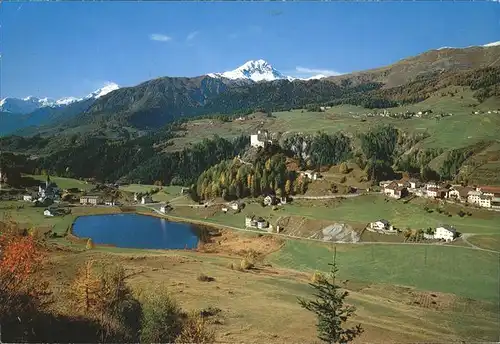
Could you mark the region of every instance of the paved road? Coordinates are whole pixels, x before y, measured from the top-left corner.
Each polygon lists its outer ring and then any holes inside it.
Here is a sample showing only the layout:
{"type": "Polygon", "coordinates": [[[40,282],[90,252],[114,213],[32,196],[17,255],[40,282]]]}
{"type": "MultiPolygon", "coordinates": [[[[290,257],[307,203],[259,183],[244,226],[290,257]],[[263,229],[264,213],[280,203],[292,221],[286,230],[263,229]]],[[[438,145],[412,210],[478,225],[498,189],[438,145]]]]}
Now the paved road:
{"type": "MultiPolygon", "coordinates": [[[[233,230],[257,233],[260,234],[269,234],[291,239],[304,240],[324,243],[339,244],[362,245],[371,245],[375,244],[384,245],[400,245],[423,246],[442,246],[460,248],[484,251],[500,254],[500,252],[481,248],[471,244],[464,239],[471,247],[467,247],[455,245],[446,245],[443,243],[417,243],[395,242],[346,242],[348,243],[340,242],[329,242],[319,239],[308,238],[288,235],[287,234],[271,232],[260,230],[249,229],[225,225],[217,223],[176,216],[172,216],[161,212],[156,208],[145,205],[138,205],[140,206],[149,209],[166,218],[186,222],[214,227],[218,227],[233,230]]],[[[471,233],[464,233],[465,237],[469,237],[475,234],[471,233]]]]}
{"type": "Polygon", "coordinates": [[[363,194],[359,193],[361,194],[355,193],[357,194],[332,195],[318,196],[314,196],[298,195],[290,196],[290,198],[295,199],[306,199],[317,200],[326,199],[345,198],[350,198],[357,197],[363,195],[363,194]]]}

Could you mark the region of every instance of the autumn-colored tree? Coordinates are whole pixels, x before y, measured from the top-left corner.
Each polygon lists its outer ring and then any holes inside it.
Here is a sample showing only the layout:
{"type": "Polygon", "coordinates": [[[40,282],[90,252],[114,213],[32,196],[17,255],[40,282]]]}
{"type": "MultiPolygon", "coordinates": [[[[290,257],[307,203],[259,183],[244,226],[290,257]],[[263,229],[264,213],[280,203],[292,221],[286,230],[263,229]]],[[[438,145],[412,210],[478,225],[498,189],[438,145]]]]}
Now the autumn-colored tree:
{"type": "Polygon", "coordinates": [[[72,286],[72,291],[73,301],[75,302],[75,306],[86,314],[91,313],[95,311],[99,302],[99,294],[100,282],[93,270],[94,260],[89,260],[79,270],[72,286]]]}
{"type": "Polygon", "coordinates": [[[86,247],[87,250],[92,249],[94,248],[94,244],[91,238],[90,238],[87,240],[86,247]]]}
{"type": "Polygon", "coordinates": [[[285,191],[286,195],[290,195],[290,194],[292,190],[292,183],[290,179],[287,179],[286,183],[285,184],[285,191]]]}
{"type": "Polygon", "coordinates": [[[175,342],[181,344],[188,343],[209,344],[215,342],[215,333],[207,327],[205,319],[196,313],[191,313],[183,325],[182,331],[177,338],[175,342]]]}
{"type": "Polygon", "coordinates": [[[139,327],[140,319],[140,305],[136,299],[132,296],[132,292],[125,282],[126,277],[124,269],[118,265],[109,267],[94,268],[94,263],[91,259],[81,268],[72,286],[73,301],[76,307],[82,311],[88,316],[98,320],[101,326],[100,337],[102,342],[109,340],[117,341],[117,339],[135,341],[139,327]]]}
{"type": "Polygon", "coordinates": [[[21,340],[28,333],[33,333],[32,318],[45,307],[49,299],[48,285],[38,273],[42,265],[44,255],[35,238],[30,235],[26,235],[17,224],[10,222],[8,223],[0,223],[0,322],[9,333],[21,336],[16,340],[21,340]]]}

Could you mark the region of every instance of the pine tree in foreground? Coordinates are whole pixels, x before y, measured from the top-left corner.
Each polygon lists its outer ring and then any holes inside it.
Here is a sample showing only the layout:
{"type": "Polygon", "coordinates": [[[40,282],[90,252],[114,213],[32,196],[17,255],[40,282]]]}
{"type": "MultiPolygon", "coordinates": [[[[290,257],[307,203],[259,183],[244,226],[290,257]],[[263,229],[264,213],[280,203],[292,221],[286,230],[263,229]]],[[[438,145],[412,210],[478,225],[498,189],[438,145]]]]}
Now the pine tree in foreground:
{"type": "Polygon", "coordinates": [[[335,254],[333,263],[328,263],[331,267],[330,273],[326,276],[317,279],[309,285],[315,290],[314,295],[317,300],[306,300],[299,297],[298,301],[301,307],[315,313],[318,319],[317,325],[318,337],[321,341],[331,344],[337,343],[342,344],[348,343],[361,334],[363,330],[360,324],[350,328],[344,328],[343,326],[347,321],[355,312],[355,307],[344,304],[345,299],[348,295],[348,291],[342,291],[340,286],[336,284],[335,278],[338,271],[335,261],[335,254]]]}

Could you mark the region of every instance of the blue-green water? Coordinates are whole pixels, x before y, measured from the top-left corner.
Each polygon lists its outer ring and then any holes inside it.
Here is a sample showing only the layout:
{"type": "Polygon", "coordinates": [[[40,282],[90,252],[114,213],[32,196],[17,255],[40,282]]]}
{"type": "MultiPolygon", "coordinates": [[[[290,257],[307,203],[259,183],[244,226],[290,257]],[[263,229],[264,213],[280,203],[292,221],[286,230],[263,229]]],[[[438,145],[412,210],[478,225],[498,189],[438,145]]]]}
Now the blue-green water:
{"type": "Polygon", "coordinates": [[[135,214],[115,214],[111,215],[95,215],[78,217],[73,226],[73,234],[79,237],[86,238],[91,238],[95,244],[105,244],[123,248],[166,249],[175,249],[196,248],[198,243],[200,230],[197,226],[183,223],[170,222],[164,219],[155,217],[135,214]]]}

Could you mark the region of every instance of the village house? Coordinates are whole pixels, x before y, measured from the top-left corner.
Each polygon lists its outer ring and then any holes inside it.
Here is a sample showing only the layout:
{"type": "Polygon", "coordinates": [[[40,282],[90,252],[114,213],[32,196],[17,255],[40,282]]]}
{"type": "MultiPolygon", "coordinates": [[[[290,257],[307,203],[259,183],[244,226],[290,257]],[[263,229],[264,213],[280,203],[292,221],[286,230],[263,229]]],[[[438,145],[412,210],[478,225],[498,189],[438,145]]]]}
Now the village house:
{"type": "Polygon", "coordinates": [[[469,191],[473,191],[473,188],[469,187],[457,186],[452,186],[448,192],[448,198],[459,202],[467,202],[468,195],[469,191]]]}
{"type": "Polygon", "coordinates": [[[228,209],[228,207],[224,206],[220,209],[225,213],[227,213],[228,209]]]}
{"type": "Polygon", "coordinates": [[[153,203],[152,197],[148,195],[144,195],[146,196],[142,196],[141,200],[141,204],[142,204],[145,205],[143,204],[153,203]]]}
{"type": "Polygon", "coordinates": [[[252,134],[250,137],[250,143],[252,147],[260,147],[264,148],[266,146],[270,144],[272,144],[272,139],[271,141],[270,136],[267,130],[258,130],[257,134],[252,134]]]}
{"type": "Polygon", "coordinates": [[[467,202],[473,204],[477,204],[478,206],[480,202],[480,198],[482,194],[482,192],[473,190],[468,192],[467,202]]]}
{"type": "Polygon", "coordinates": [[[134,193],[134,201],[136,202],[140,201],[138,199],[138,194],[136,193],[134,193]]]}
{"type": "Polygon", "coordinates": [[[89,204],[90,205],[97,205],[101,203],[101,200],[99,196],[81,196],[80,199],[80,204],[85,205],[89,204]]]}
{"type": "Polygon", "coordinates": [[[269,224],[266,220],[261,217],[256,218],[255,216],[247,216],[245,219],[245,226],[248,228],[253,228],[264,229],[269,227],[269,224]]]}
{"type": "Polygon", "coordinates": [[[479,206],[486,208],[491,208],[491,204],[492,198],[493,197],[483,194],[479,196],[479,206]]]}
{"type": "Polygon", "coordinates": [[[263,201],[266,206],[276,205],[277,203],[277,199],[276,197],[272,195],[269,195],[265,197],[263,201]]]}
{"type": "Polygon", "coordinates": [[[397,199],[399,199],[405,196],[407,191],[408,190],[404,187],[398,186],[398,182],[391,182],[390,184],[385,187],[384,186],[383,192],[386,196],[397,199]]]}
{"type": "Polygon", "coordinates": [[[54,215],[51,210],[47,209],[45,209],[43,214],[45,215],[43,216],[51,217],[55,216],[54,215]]]}
{"type": "Polygon", "coordinates": [[[443,239],[448,242],[448,241],[452,241],[456,238],[457,234],[456,230],[453,226],[447,225],[442,225],[438,227],[437,227],[434,234],[434,239],[443,239]]]}
{"type": "Polygon", "coordinates": [[[388,181],[383,181],[379,182],[379,186],[382,188],[384,188],[388,186],[388,185],[392,183],[392,181],[390,180],[386,180],[388,181]]]}
{"type": "Polygon", "coordinates": [[[425,188],[427,189],[434,188],[432,189],[437,189],[439,186],[436,182],[432,181],[425,183],[425,188]]]}
{"type": "Polygon", "coordinates": [[[29,202],[33,202],[33,196],[31,195],[24,195],[23,197],[23,201],[29,202]]]}
{"type": "Polygon", "coordinates": [[[115,201],[112,199],[106,199],[104,203],[105,205],[110,206],[115,206],[115,201]]]}
{"type": "Polygon", "coordinates": [[[376,231],[383,231],[387,230],[392,231],[394,226],[390,225],[389,221],[388,221],[384,219],[380,219],[380,220],[370,223],[369,228],[376,231]]]}
{"type": "Polygon", "coordinates": [[[260,216],[257,220],[257,228],[259,229],[263,229],[268,227],[269,225],[269,224],[266,220],[261,217],[260,216]]]}
{"type": "Polygon", "coordinates": [[[306,177],[311,180],[314,181],[320,178],[319,173],[316,172],[311,170],[307,170],[305,171],[301,171],[300,174],[301,176],[306,177]]]}
{"type": "Polygon", "coordinates": [[[421,182],[415,179],[411,179],[407,182],[406,186],[410,189],[414,190],[422,186],[421,182]]]}
{"type": "Polygon", "coordinates": [[[245,226],[248,227],[257,227],[257,222],[255,218],[255,216],[249,216],[245,217],[245,226]]]}
{"type": "Polygon", "coordinates": [[[427,195],[427,197],[434,198],[442,199],[447,198],[447,196],[448,190],[446,189],[434,187],[430,187],[432,188],[428,188],[426,193],[427,195]]]}
{"type": "Polygon", "coordinates": [[[230,208],[236,211],[241,209],[242,203],[238,201],[235,201],[230,203],[230,208]]]}
{"type": "Polygon", "coordinates": [[[162,213],[166,213],[168,208],[168,205],[164,204],[163,203],[160,207],[160,212],[162,213]]]}
{"type": "Polygon", "coordinates": [[[287,204],[288,200],[288,197],[287,196],[283,196],[280,198],[280,202],[282,205],[287,204]]]}
{"type": "Polygon", "coordinates": [[[480,186],[476,188],[476,191],[482,192],[485,196],[496,197],[500,197],[500,187],[486,186],[480,186]]]}

